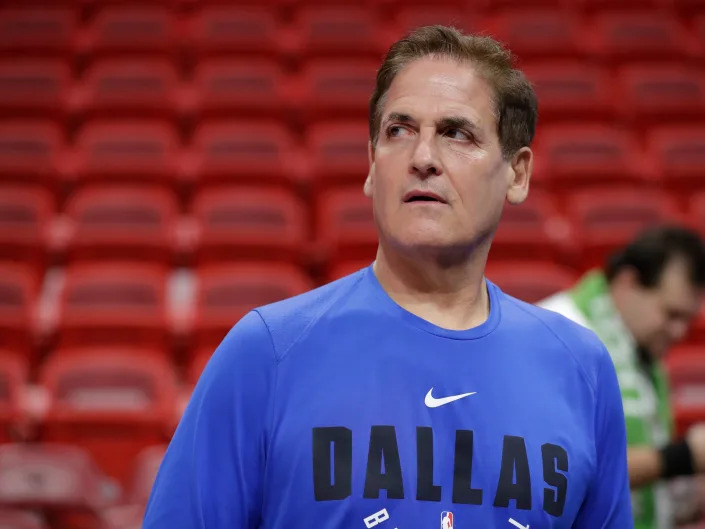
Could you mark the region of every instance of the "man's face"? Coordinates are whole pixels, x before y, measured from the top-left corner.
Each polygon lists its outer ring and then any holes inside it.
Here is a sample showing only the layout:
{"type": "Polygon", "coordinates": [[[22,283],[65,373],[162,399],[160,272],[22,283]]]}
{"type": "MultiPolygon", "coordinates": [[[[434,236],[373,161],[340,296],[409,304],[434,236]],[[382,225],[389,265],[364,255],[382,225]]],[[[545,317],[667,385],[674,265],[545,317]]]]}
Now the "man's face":
{"type": "Polygon", "coordinates": [[[698,312],[704,291],[691,284],[686,264],[680,259],[673,259],[665,266],[659,283],[654,288],[647,288],[640,285],[636,277],[628,282],[628,286],[624,288],[618,307],[623,320],[639,345],[643,347],[655,358],[661,358],[671,346],[684,338],[692,320],[698,312]]]}
{"type": "Polygon", "coordinates": [[[398,248],[466,251],[490,238],[500,218],[504,200],[519,204],[527,195],[532,158],[530,149],[524,148],[510,161],[502,159],[491,88],[471,65],[449,59],[421,58],[406,66],[393,81],[383,103],[379,135],[376,145],[370,147],[370,171],[365,186],[365,193],[373,198],[373,207],[381,241],[398,248]],[[520,160],[520,176],[517,184],[515,160],[520,160]]]}

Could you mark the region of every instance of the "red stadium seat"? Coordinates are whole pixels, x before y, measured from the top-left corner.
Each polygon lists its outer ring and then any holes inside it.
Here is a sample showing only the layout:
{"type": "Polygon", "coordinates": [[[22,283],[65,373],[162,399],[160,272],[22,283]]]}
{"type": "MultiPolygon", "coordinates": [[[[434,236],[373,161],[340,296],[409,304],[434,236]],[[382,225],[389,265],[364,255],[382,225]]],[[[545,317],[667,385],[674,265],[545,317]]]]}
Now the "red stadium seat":
{"type": "Polygon", "coordinates": [[[578,274],[572,269],[551,263],[527,261],[505,262],[498,262],[489,260],[485,276],[496,284],[506,293],[528,303],[536,303],[558,292],[571,287],[578,280],[578,274]]]}
{"type": "Polygon", "coordinates": [[[166,346],[168,333],[166,309],[166,274],[161,266],[141,263],[78,263],[67,268],[64,288],[61,294],[58,335],[60,346],[67,347],[82,345],[133,345],[161,347],[166,346]]]}
{"type": "Polygon", "coordinates": [[[199,282],[194,329],[198,346],[213,349],[220,343],[227,333],[243,316],[255,308],[297,295],[312,289],[314,285],[311,279],[299,268],[288,263],[246,262],[213,266],[201,268],[198,275],[199,282]]]}
{"type": "Polygon", "coordinates": [[[122,115],[133,114],[136,118],[155,114],[169,117],[178,111],[179,99],[176,71],[166,60],[117,59],[97,62],[87,75],[82,89],[78,91],[74,103],[79,112],[87,112],[93,115],[114,116],[117,111],[122,115]]]}
{"type": "Polygon", "coordinates": [[[115,181],[142,181],[146,179],[171,183],[177,170],[177,133],[166,123],[158,121],[132,120],[119,122],[107,121],[90,123],[83,128],[78,137],[74,172],[81,179],[109,179],[115,181]]]}
{"type": "MultiPolygon", "coordinates": [[[[11,352],[6,350],[0,350],[0,444],[15,441],[20,438],[24,420],[23,413],[23,391],[27,376],[27,362],[11,352]]],[[[2,527],[2,520],[0,516],[0,527],[2,527]]]]}
{"type": "Polygon", "coordinates": [[[241,6],[224,5],[205,7],[194,17],[190,32],[193,46],[198,54],[225,54],[240,53],[274,55],[280,48],[278,25],[274,11],[264,6],[241,6]]]}
{"type": "Polygon", "coordinates": [[[705,165],[705,126],[686,126],[665,126],[656,128],[649,131],[647,149],[654,157],[657,165],[657,170],[666,185],[677,190],[694,191],[701,188],[703,180],[703,169],[705,165]]]}
{"type": "Polygon", "coordinates": [[[619,80],[623,92],[621,97],[624,102],[623,107],[628,118],[639,122],[658,122],[676,119],[691,121],[695,116],[705,117],[705,77],[699,69],[676,64],[664,65],[624,67],[619,74],[619,80]]]}
{"type": "Polygon", "coordinates": [[[293,137],[289,131],[277,121],[251,121],[204,122],[195,133],[192,159],[194,176],[205,183],[244,183],[251,184],[274,183],[290,183],[298,180],[300,171],[293,137]]]}
{"type": "Polygon", "coordinates": [[[105,185],[106,186],[82,189],[70,197],[66,207],[66,212],[73,225],[73,232],[68,245],[68,252],[70,260],[81,259],[109,259],[118,260],[122,258],[159,261],[168,264],[173,256],[176,239],[175,235],[178,210],[176,198],[165,189],[142,186],[127,186],[105,185]]]}
{"type": "MultiPolygon", "coordinates": [[[[0,444],[0,503],[5,507],[32,509],[40,509],[56,522],[60,520],[59,515],[71,513],[89,515],[93,522],[70,527],[95,527],[99,519],[99,510],[116,501],[119,491],[115,484],[104,476],[87,453],[78,447],[65,444],[29,444],[0,444]]],[[[84,516],[82,522],[88,523],[84,516]]]]}
{"type": "Polygon", "coordinates": [[[552,8],[557,10],[568,6],[572,6],[573,4],[572,0],[567,1],[565,0],[527,0],[523,1],[511,0],[488,0],[488,3],[491,8],[501,8],[514,9],[522,7],[548,8],[552,8]]]}
{"type": "Polygon", "coordinates": [[[9,120],[0,122],[0,171],[4,182],[13,181],[51,181],[61,169],[64,140],[57,126],[46,121],[32,120],[9,120]]]}
{"type": "Polygon", "coordinates": [[[441,5],[424,3],[423,5],[409,5],[405,2],[400,2],[399,8],[395,9],[397,33],[403,35],[416,28],[429,25],[440,24],[454,27],[467,31],[477,29],[479,20],[478,11],[482,8],[474,2],[472,7],[465,5],[461,2],[456,5],[441,5]],[[467,16],[470,9],[471,15],[467,16]]]}
{"type": "Polygon", "coordinates": [[[675,15],[669,15],[657,10],[624,12],[614,12],[598,15],[589,29],[591,37],[588,42],[601,60],[638,60],[675,59],[693,57],[697,55],[698,51],[692,38],[675,15]]]}
{"type": "Polygon", "coordinates": [[[126,485],[131,477],[132,463],[141,450],[151,445],[162,445],[170,439],[176,419],[176,382],[172,367],[167,360],[152,356],[141,358],[138,363],[131,355],[109,354],[104,351],[95,355],[88,349],[83,355],[56,355],[49,359],[40,375],[40,380],[50,394],[50,406],[44,421],[42,440],[56,442],[71,442],[87,450],[105,473],[126,485]]]}
{"type": "Polygon", "coordinates": [[[670,8],[672,0],[579,0],[570,4],[577,7],[584,12],[590,13],[594,11],[609,10],[626,10],[631,9],[642,10],[646,8],[653,9],[657,9],[670,8]]]}
{"type": "Polygon", "coordinates": [[[379,59],[380,55],[384,53],[389,42],[383,27],[372,11],[358,6],[353,7],[347,6],[325,6],[302,10],[297,21],[298,45],[299,51],[304,57],[345,55],[346,57],[359,56],[379,59]]]}
{"type": "Polygon", "coordinates": [[[703,9],[705,9],[705,0],[671,0],[672,4],[670,5],[675,8],[678,12],[686,15],[701,14],[703,13],[703,9]]]}
{"type": "Polygon", "coordinates": [[[548,118],[564,118],[569,119],[611,117],[615,112],[615,103],[607,70],[581,61],[552,61],[524,64],[522,69],[532,83],[538,98],[541,120],[548,118]]]}
{"type": "Polygon", "coordinates": [[[350,183],[357,182],[361,189],[369,169],[368,155],[369,129],[367,123],[360,121],[351,121],[347,122],[337,122],[321,123],[310,127],[306,138],[311,175],[316,181],[317,185],[323,186],[344,182],[350,183]]]}
{"type": "Polygon", "coordinates": [[[580,263],[586,268],[603,265],[607,254],[629,242],[637,233],[646,228],[665,223],[674,222],[678,223],[682,220],[674,197],[655,191],[646,190],[641,187],[610,187],[600,190],[596,189],[572,193],[566,205],[566,210],[573,224],[575,234],[581,242],[582,252],[580,263]]]}
{"type": "Polygon", "coordinates": [[[82,357],[89,354],[97,358],[103,356],[110,358],[115,356],[128,357],[138,362],[145,358],[157,358],[158,360],[169,359],[171,355],[170,350],[166,347],[157,347],[147,343],[123,344],[109,344],[98,343],[94,344],[80,344],[76,346],[59,347],[52,349],[51,356],[72,357],[82,357]]]}
{"type": "Polygon", "coordinates": [[[67,110],[70,79],[70,72],[68,64],[58,60],[36,59],[28,59],[20,60],[14,57],[0,61],[0,117],[18,117],[38,116],[45,117],[49,114],[59,116],[67,110]]]}
{"type": "Polygon", "coordinates": [[[284,74],[276,62],[266,59],[261,60],[241,59],[214,59],[203,61],[196,67],[194,105],[200,113],[210,116],[222,117],[227,115],[240,117],[264,116],[279,117],[290,94],[284,74]]]}
{"type": "Polygon", "coordinates": [[[368,111],[370,95],[375,87],[376,70],[379,65],[377,61],[328,59],[329,60],[314,60],[307,63],[304,69],[302,79],[303,111],[308,119],[329,119],[332,115],[339,119],[346,116],[351,117],[358,117],[366,115],[368,111]]]}
{"type": "Polygon", "coordinates": [[[682,435],[688,427],[697,422],[705,421],[705,358],[703,346],[680,346],[677,351],[673,351],[666,359],[666,366],[671,388],[671,401],[673,406],[677,432],[682,435]]]}
{"type": "Polygon", "coordinates": [[[538,134],[535,149],[538,157],[543,157],[550,174],[551,182],[561,189],[575,189],[579,186],[589,186],[601,183],[637,182],[644,183],[652,181],[653,174],[636,140],[630,132],[605,125],[594,124],[578,125],[561,125],[545,126],[538,134]]]}
{"type": "MultiPolygon", "coordinates": [[[[427,9],[429,5],[428,0],[380,0],[378,1],[372,0],[372,5],[377,5],[384,4],[385,8],[392,12],[398,12],[407,8],[427,9]]],[[[442,9],[483,9],[487,7],[488,1],[484,0],[474,0],[470,6],[466,0],[437,0],[432,6],[442,9]]],[[[312,0],[306,0],[310,2],[312,0]]]]}
{"type": "Polygon", "coordinates": [[[61,54],[71,51],[77,20],[76,13],[70,9],[44,7],[39,9],[28,7],[5,7],[0,10],[0,52],[43,54],[61,54]]]}
{"type": "Polygon", "coordinates": [[[583,46],[580,36],[580,28],[574,15],[555,9],[537,9],[513,8],[498,15],[488,22],[489,33],[507,45],[512,52],[524,60],[539,57],[548,57],[552,58],[582,55],[583,46]]]}
{"type": "MultiPolygon", "coordinates": [[[[705,12],[700,15],[695,17],[694,22],[695,34],[696,38],[702,47],[705,47],[705,12]]],[[[705,9],[705,0],[694,0],[701,3],[705,9]]]]}
{"type": "Polygon", "coordinates": [[[0,509],[0,527],[8,529],[51,529],[46,523],[42,516],[35,512],[27,510],[14,510],[3,508],[5,509],[0,509]]]}
{"type": "Polygon", "coordinates": [[[82,38],[82,46],[88,53],[127,53],[132,52],[141,54],[148,53],[170,53],[174,51],[178,42],[176,22],[172,13],[166,7],[154,6],[131,6],[109,6],[100,11],[87,29],[82,38]]]}
{"type": "Polygon", "coordinates": [[[249,187],[209,189],[198,194],[193,204],[193,213],[199,229],[199,238],[197,254],[199,262],[263,259],[285,260],[298,258],[301,254],[307,237],[306,207],[296,196],[284,190],[249,187]]]}
{"type": "Polygon", "coordinates": [[[32,361],[35,314],[39,289],[39,283],[35,274],[26,267],[8,264],[1,264],[0,269],[0,348],[4,350],[13,350],[22,354],[32,361]]]}
{"type": "Polygon", "coordinates": [[[689,211],[690,225],[699,231],[704,238],[705,236],[705,194],[702,190],[690,198],[689,211]]]}
{"type": "Polygon", "coordinates": [[[551,262],[566,261],[570,250],[567,240],[569,236],[567,223],[561,218],[556,204],[550,195],[537,191],[531,191],[527,200],[519,206],[505,205],[501,221],[493,240],[489,260],[530,259],[551,262]]]}
{"type": "Polygon", "coordinates": [[[363,194],[362,185],[352,187],[334,188],[324,191],[320,196],[317,204],[316,233],[317,240],[328,256],[330,270],[342,261],[357,260],[367,260],[371,263],[374,259],[378,243],[376,227],[374,223],[371,200],[363,194]]]}
{"type": "Polygon", "coordinates": [[[46,189],[20,186],[0,186],[0,259],[30,264],[38,269],[43,266],[47,252],[48,233],[54,213],[54,206],[52,198],[46,189]]]}

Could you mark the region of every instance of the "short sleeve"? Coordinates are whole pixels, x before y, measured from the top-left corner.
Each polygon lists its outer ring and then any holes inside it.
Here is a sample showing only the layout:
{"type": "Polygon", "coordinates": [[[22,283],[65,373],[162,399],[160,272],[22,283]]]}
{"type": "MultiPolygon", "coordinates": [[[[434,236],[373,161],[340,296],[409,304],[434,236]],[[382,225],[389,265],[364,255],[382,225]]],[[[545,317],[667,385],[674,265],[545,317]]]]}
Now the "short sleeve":
{"type": "Polygon", "coordinates": [[[574,525],[574,529],[633,529],[633,524],[627,466],[626,430],[620,391],[614,366],[607,351],[601,346],[602,351],[598,361],[595,396],[595,446],[596,466],[593,478],[574,525]]]}
{"type": "Polygon", "coordinates": [[[251,312],[236,324],[213,354],[200,379],[164,457],[147,506],[143,524],[143,529],[164,529],[178,527],[182,529],[251,529],[260,525],[268,419],[273,397],[274,376],[276,363],[269,333],[258,312],[251,312]]]}

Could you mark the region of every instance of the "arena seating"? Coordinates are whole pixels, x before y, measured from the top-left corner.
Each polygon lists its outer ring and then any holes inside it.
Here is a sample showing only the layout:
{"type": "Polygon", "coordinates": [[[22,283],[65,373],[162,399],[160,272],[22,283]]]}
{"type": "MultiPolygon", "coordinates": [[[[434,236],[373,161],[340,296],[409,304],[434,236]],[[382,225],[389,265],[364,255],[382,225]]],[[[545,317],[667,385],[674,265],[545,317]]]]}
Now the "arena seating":
{"type": "Polygon", "coordinates": [[[124,462],[131,461],[146,447],[166,443],[173,432],[176,417],[174,406],[176,395],[175,378],[167,359],[153,355],[144,355],[138,358],[118,350],[84,348],[80,350],[53,355],[44,366],[39,379],[49,393],[49,405],[43,421],[40,439],[45,442],[70,443],[80,446],[92,456],[103,472],[126,485],[131,477],[132,467],[124,462]]]}
{"type": "Polygon", "coordinates": [[[485,274],[490,280],[502,285],[503,290],[509,294],[531,303],[535,303],[544,299],[555,292],[569,288],[579,278],[573,269],[559,265],[529,261],[525,262],[517,261],[490,263],[485,274]]]}
{"type": "Polygon", "coordinates": [[[164,267],[155,263],[121,262],[114,261],[105,263],[78,262],[67,267],[64,287],[60,295],[57,340],[58,347],[69,347],[79,345],[93,345],[114,344],[164,346],[169,343],[169,330],[167,318],[166,285],[167,278],[164,267]]]}
{"type": "Polygon", "coordinates": [[[69,107],[69,101],[71,74],[68,64],[60,59],[46,58],[40,58],[17,60],[3,57],[0,61],[0,116],[4,119],[10,117],[45,117],[49,115],[53,115],[60,119],[65,116],[66,111],[69,107]]]}
{"type": "Polygon", "coordinates": [[[126,120],[110,120],[89,122],[80,130],[76,143],[76,149],[72,156],[71,164],[73,176],[82,181],[99,180],[106,181],[143,181],[147,180],[168,185],[175,177],[177,169],[178,139],[175,131],[168,123],[158,120],[142,119],[126,120]]]}
{"type": "Polygon", "coordinates": [[[216,59],[205,59],[198,64],[194,75],[193,90],[191,94],[191,110],[199,115],[207,118],[218,117],[279,117],[286,107],[291,87],[281,67],[276,61],[269,59],[251,59],[214,58],[216,59]]]}
{"type": "Polygon", "coordinates": [[[27,355],[28,359],[34,357],[34,332],[35,316],[41,283],[35,271],[28,267],[13,263],[0,264],[0,348],[9,351],[15,351],[20,354],[27,355]]]}
{"type": "Polygon", "coordinates": [[[207,189],[198,194],[193,201],[193,215],[198,227],[198,239],[195,257],[200,264],[211,261],[227,261],[249,259],[275,259],[284,260],[301,259],[307,231],[307,212],[302,202],[294,194],[282,189],[269,189],[265,187],[230,187],[207,189]]]}
{"type": "MultiPolygon", "coordinates": [[[[147,0],[141,3],[93,0],[5,0],[0,11],[0,526],[28,529],[137,529],[159,461],[182,407],[216,346],[239,318],[254,307],[294,295],[367,266],[374,258],[378,240],[370,201],[361,190],[368,171],[368,106],[377,68],[388,45],[411,27],[438,22],[493,34],[508,44],[537,91],[540,111],[530,198],[520,206],[507,205],[489,257],[488,277],[509,293],[533,302],[567,286],[643,227],[660,222],[685,222],[705,233],[705,0],[363,0],[353,4],[340,0],[243,0],[147,0]],[[58,475],[73,475],[75,487],[56,496],[58,475]]],[[[678,428],[705,418],[705,369],[699,356],[705,343],[705,309],[686,342],[668,359],[678,428]]]]}
{"type": "Polygon", "coordinates": [[[0,255],[3,261],[12,261],[32,266],[38,268],[44,265],[44,259],[48,251],[49,233],[50,224],[55,214],[55,206],[54,201],[48,189],[34,186],[24,186],[10,182],[9,186],[0,184],[0,255]]]}
{"type": "Polygon", "coordinates": [[[194,134],[193,146],[189,166],[192,167],[190,177],[201,183],[232,183],[257,184],[270,182],[283,183],[296,181],[298,176],[295,141],[291,133],[283,124],[276,121],[259,119],[255,121],[233,120],[207,121],[199,125],[194,134]]]}
{"type": "Polygon", "coordinates": [[[300,294],[311,289],[314,285],[309,276],[300,268],[288,263],[246,261],[242,263],[232,263],[207,266],[199,269],[198,278],[198,290],[193,331],[197,350],[213,350],[232,327],[234,321],[238,320],[253,308],[257,307],[300,294]]]}
{"type": "Polygon", "coordinates": [[[165,59],[132,59],[120,58],[97,60],[86,74],[84,83],[75,89],[72,104],[75,112],[84,118],[108,117],[117,112],[124,116],[142,117],[146,116],[163,117],[173,119],[180,111],[179,86],[176,69],[165,59]]]}
{"type": "Polygon", "coordinates": [[[66,249],[67,259],[71,261],[86,259],[93,260],[119,260],[129,256],[129,260],[152,260],[169,265],[173,260],[176,242],[176,228],[178,209],[176,198],[165,188],[134,185],[109,184],[102,186],[86,187],[79,190],[68,199],[66,206],[66,216],[72,223],[66,249]]]}
{"type": "Polygon", "coordinates": [[[600,266],[604,264],[608,255],[622,244],[635,236],[640,230],[656,225],[670,222],[685,221],[679,214],[677,203],[672,197],[654,191],[650,192],[639,187],[610,187],[609,191],[597,189],[574,192],[568,199],[568,209],[575,236],[581,241],[581,253],[579,261],[585,266],[600,266]]]}

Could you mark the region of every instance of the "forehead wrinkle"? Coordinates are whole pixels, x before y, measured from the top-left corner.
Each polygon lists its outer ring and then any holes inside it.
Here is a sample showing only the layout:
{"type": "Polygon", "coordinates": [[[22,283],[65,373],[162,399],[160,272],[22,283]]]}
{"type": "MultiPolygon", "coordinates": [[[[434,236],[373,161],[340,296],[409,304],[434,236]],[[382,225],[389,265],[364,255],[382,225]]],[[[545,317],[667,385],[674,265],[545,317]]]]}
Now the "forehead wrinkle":
{"type": "MultiPolygon", "coordinates": [[[[451,107],[456,107],[460,106],[474,114],[487,103],[487,109],[494,123],[498,123],[499,114],[496,102],[496,95],[491,84],[477,65],[463,60],[459,61],[449,57],[432,57],[428,56],[409,63],[399,72],[385,94],[384,104],[390,103],[390,98],[397,101],[412,97],[428,97],[445,99],[445,104],[451,107]],[[423,87],[407,83],[414,75],[419,75],[419,70],[435,70],[428,73],[427,81],[423,87]],[[443,68],[448,65],[461,66],[461,71],[449,71],[443,68]],[[488,101],[483,101],[486,94],[488,101]],[[439,69],[433,67],[438,65],[439,69]]],[[[480,127],[486,119],[474,120],[476,126],[480,127]]],[[[452,108],[447,108],[443,113],[454,112],[452,108]]],[[[462,115],[466,113],[461,110],[462,115]]]]}

